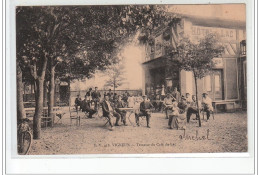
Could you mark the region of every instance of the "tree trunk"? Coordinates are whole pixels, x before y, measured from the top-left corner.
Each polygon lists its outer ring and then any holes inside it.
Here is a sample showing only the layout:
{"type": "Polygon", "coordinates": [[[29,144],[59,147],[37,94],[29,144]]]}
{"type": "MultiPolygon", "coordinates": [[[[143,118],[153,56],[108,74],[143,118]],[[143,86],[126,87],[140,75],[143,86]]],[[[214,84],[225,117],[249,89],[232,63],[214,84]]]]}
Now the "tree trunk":
{"type": "Polygon", "coordinates": [[[198,113],[199,121],[199,127],[201,127],[201,121],[200,116],[200,112],[198,100],[198,95],[197,82],[197,78],[194,72],[195,85],[196,91],[196,100],[198,113]]]}
{"type": "Polygon", "coordinates": [[[18,64],[17,69],[17,120],[23,119],[26,118],[26,114],[24,109],[23,98],[23,89],[22,76],[22,72],[20,67],[18,64]]]}
{"type": "Polygon", "coordinates": [[[53,125],[54,117],[53,106],[54,108],[54,95],[55,87],[54,89],[55,85],[55,80],[54,82],[55,78],[54,80],[55,74],[55,67],[53,66],[51,66],[51,73],[49,87],[49,96],[48,111],[48,116],[52,118],[51,126],[53,125]]]}
{"type": "Polygon", "coordinates": [[[33,138],[36,139],[40,139],[41,127],[41,117],[43,113],[43,100],[44,84],[44,80],[45,79],[40,78],[36,79],[37,91],[36,102],[35,113],[33,121],[33,138]]]}
{"type": "Polygon", "coordinates": [[[68,93],[67,91],[68,95],[68,101],[69,99],[68,103],[70,107],[71,103],[70,97],[71,99],[70,90],[70,78],[69,76],[68,83],[68,93]]]}
{"type": "Polygon", "coordinates": [[[115,88],[116,90],[115,86],[115,82],[114,84],[114,88],[113,86],[114,95],[115,93],[115,88]]]}
{"type": "Polygon", "coordinates": [[[47,98],[48,94],[47,96],[47,81],[44,81],[44,97],[43,106],[46,107],[47,105],[47,100],[48,102],[47,98]]]}

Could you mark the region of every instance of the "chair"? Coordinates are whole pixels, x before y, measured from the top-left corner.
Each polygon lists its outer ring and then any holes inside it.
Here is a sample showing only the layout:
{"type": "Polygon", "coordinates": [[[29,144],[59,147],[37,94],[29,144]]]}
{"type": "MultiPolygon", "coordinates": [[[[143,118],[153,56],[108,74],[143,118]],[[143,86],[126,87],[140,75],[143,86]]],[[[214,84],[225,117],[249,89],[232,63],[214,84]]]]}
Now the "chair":
{"type": "MultiPolygon", "coordinates": [[[[212,114],[213,118],[214,121],[214,110],[210,110],[210,114],[212,114]]],[[[206,112],[207,111],[201,110],[203,116],[203,120],[204,120],[204,116],[206,112]]]]}
{"type": "Polygon", "coordinates": [[[80,121],[81,119],[78,113],[78,110],[71,110],[69,106],[70,118],[70,125],[72,125],[72,120],[76,120],[76,125],[79,126],[80,126],[80,121]]]}
{"type": "Polygon", "coordinates": [[[105,118],[105,124],[102,126],[104,127],[109,123],[109,119],[107,117],[103,117],[105,118]]]}
{"type": "Polygon", "coordinates": [[[41,125],[42,123],[43,127],[48,128],[46,127],[51,126],[52,128],[53,124],[52,126],[53,122],[53,121],[52,117],[49,117],[48,114],[48,110],[49,109],[45,108],[43,110],[43,115],[41,119],[41,125]]]}

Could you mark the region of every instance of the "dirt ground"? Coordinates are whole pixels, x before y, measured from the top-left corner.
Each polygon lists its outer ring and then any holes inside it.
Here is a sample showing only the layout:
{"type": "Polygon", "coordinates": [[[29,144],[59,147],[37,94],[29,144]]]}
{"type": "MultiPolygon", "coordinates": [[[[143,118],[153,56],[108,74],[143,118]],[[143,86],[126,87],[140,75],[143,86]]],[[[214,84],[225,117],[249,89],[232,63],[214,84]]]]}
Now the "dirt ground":
{"type": "MultiPolygon", "coordinates": [[[[106,122],[104,118],[97,116],[92,119],[81,119],[81,126],[76,126],[74,119],[71,126],[68,108],[63,109],[67,113],[63,116],[62,120],[55,124],[52,128],[48,127],[42,129],[42,138],[39,140],[33,140],[31,148],[28,154],[33,155],[74,154],[97,154],[136,153],[140,154],[143,153],[202,153],[225,152],[247,152],[247,116],[246,112],[227,113],[221,113],[215,114],[215,118],[213,121],[212,115],[208,122],[202,119],[202,127],[198,128],[198,121],[194,119],[196,115],[192,115],[190,123],[186,125],[186,130],[168,129],[168,121],[163,113],[153,113],[151,120],[151,128],[147,128],[145,119],[140,121],[141,126],[136,128],[134,115],[130,115],[131,124],[127,118],[128,126],[123,126],[123,125],[115,127],[114,131],[110,131],[108,125],[104,126],[106,122]]],[[[185,125],[185,120],[180,120],[180,125],[185,125]]],[[[85,115],[80,112],[81,117],[85,115]]]]}

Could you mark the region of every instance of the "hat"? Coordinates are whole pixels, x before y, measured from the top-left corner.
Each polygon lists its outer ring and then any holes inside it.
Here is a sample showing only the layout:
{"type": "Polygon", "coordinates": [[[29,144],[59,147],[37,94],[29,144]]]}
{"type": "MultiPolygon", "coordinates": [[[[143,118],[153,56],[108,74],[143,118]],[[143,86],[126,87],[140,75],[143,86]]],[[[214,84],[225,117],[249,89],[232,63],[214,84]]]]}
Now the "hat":
{"type": "Polygon", "coordinates": [[[148,97],[145,95],[141,96],[144,97],[148,97]]]}
{"type": "Polygon", "coordinates": [[[201,95],[206,95],[204,94],[208,95],[208,93],[207,92],[203,92],[204,93],[201,95]]]}

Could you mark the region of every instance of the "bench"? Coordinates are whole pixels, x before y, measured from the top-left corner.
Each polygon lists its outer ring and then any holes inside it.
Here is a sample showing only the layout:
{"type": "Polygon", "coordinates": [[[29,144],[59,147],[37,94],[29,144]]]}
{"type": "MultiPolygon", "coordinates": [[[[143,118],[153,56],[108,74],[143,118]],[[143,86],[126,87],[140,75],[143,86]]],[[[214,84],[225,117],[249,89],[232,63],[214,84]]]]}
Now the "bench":
{"type": "Polygon", "coordinates": [[[218,111],[216,109],[217,105],[224,105],[231,104],[233,107],[232,112],[236,111],[235,110],[235,101],[230,101],[224,100],[226,101],[223,100],[221,101],[214,101],[212,102],[216,112],[218,111]]]}

